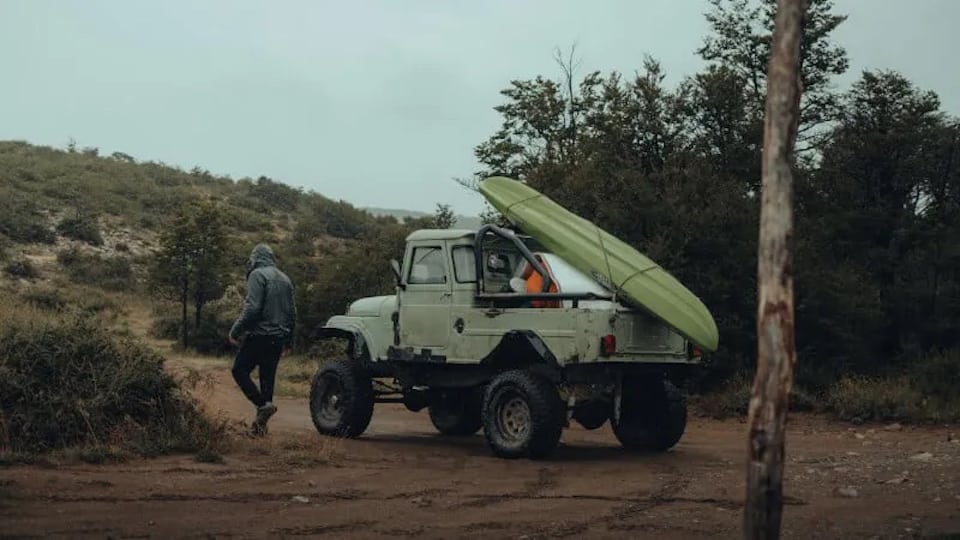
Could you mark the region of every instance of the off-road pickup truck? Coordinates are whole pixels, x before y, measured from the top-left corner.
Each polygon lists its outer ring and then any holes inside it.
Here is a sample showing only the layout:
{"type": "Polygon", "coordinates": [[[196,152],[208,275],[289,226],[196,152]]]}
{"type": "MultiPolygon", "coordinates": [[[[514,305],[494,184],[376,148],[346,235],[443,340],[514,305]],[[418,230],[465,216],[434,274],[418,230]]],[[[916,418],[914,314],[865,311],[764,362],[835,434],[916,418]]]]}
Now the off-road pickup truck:
{"type": "Polygon", "coordinates": [[[477,230],[418,230],[408,237],[402,262],[390,261],[397,281],[397,295],[363,298],[352,303],[345,315],[332,317],[320,331],[321,338],[342,338],[347,345],[345,357],[325,361],[313,379],[309,404],[314,425],[322,435],[357,438],[367,429],[376,403],[403,403],[411,412],[427,408],[434,427],[444,435],[472,435],[482,429],[493,454],[507,458],[544,458],[554,451],[571,419],[588,429],[598,429],[608,421],[623,448],[664,451],[678,443],[686,427],[686,402],[673,380],[700,361],[700,348],[642,309],[625,306],[595,280],[547,252],[536,240],[512,229],[489,225],[477,230]],[[542,277],[542,289],[531,293],[518,285],[519,271],[527,263],[542,277]]]}

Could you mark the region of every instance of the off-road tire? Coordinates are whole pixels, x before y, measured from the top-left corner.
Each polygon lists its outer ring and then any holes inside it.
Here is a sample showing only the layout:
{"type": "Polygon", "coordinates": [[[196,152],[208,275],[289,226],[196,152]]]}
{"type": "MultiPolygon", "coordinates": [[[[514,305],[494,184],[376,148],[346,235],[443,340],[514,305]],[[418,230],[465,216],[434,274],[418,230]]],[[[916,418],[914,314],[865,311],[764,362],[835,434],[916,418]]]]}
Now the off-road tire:
{"type": "Polygon", "coordinates": [[[556,386],[543,376],[525,370],[514,370],[498,374],[485,389],[482,410],[483,429],[488,443],[494,454],[502,458],[514,459],[518,458],[543,459],[553,453],[559,442],[565,421],[565,408],[556,386]]]}
{"type": "Polygon", "coordinates": [[[474,434],[482,428],[481,412],[482,400],[482,392],[478,389],[457,390],[455,395],[442,400],[434,401],[429,407],[429,415],[431,421],[440,434],[448,436],[468,436],[474,434]]]}
{"type": "Polygon", "coordinates": [[[635,451],[649,451],[660,452],[667,451],[678,443],[685,430],[687,418],[687,408],[685,398],[678,388],[669,381],[664,380],[643,384],[631,384],[625,380],[619,422],[611,418],[614,434],[625,449],[635,451]]]}
{"type": "Polygon", "coordinates": [[[359,437],[368,427],[372,417],[374,406],[374,394],[372,380],[355,362],[343,359],[330,362],[323,366],[314,377],[311,386],[309,402],[311,417],[317,430],[324,435],[347,438],[359,437]],[[328,390],[339,390],[335,401],[331,403],[332,396],[328,394],[328,390]]]}

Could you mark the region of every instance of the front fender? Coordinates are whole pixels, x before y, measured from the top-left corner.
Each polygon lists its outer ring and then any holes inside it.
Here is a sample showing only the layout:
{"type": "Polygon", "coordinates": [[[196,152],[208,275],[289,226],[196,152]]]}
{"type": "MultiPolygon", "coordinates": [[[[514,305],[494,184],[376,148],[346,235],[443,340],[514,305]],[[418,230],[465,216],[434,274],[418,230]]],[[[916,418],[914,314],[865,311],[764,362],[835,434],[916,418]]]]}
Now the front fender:
{"type": "Polygon", "coordinates": [[[351,359],[362,361],[369,361],[373,360],[379,345],[363,319],[345,316],[335,316],[330,318],[324,326],[319,329],[318,334],[319,339],[343,338],[349,340],[348,354],[351,359]]]}

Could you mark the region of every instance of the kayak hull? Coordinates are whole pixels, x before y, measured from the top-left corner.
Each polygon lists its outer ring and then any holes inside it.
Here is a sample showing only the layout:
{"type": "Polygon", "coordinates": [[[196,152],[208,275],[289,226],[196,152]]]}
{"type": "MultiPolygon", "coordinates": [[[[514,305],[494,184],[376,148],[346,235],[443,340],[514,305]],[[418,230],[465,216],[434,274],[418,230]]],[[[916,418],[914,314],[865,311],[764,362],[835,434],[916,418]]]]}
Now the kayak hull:
{"type": "Polygon", "coordinates": [[[707,351],[715,351],[719,343],[718,329],[712,315],[700,299],[659,265],[629,245],[521,182],[505,177],[490,177],[480,183],[479,189],[493,207],[513,224],[546,248],[615,293],[629,304],[642,308],[674,329],[689,340],[707,351]]]}

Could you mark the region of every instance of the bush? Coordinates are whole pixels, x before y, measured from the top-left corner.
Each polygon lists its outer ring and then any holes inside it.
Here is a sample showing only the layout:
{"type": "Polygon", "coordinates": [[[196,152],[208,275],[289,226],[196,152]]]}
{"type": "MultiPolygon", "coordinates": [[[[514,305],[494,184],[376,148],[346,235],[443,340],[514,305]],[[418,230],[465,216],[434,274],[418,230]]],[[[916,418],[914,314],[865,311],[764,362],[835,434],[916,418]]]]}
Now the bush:
{"type": "Polygon", "coordinates": [[[5,272],[12,277],[26,279],[30,280],[38,278],[40,274],[30,261],[26,259],[20,259],[8,263],[4,268],[5,272]]]}
{"type": "Polygon", "coordinates": [[[7,251],[12,245],[12,241],[6,236],[0,233],[0,262],[5,261],[10,257],[7,251]]]}
{"type": "Polygon", "coordinates": [[[117,291],[130,289],[133,284],[133,272],[129,259],[122,257],[103,257],[97,254],[86,254],[75,248],[72,248],[58,252],[57,259],[66,270],[68,275],[73,282],[97,286],[104,289],[117,291]]]}
{"type": "Polygon", "coordinates": [[[23,300],[30,305],[43,310],[50,311],[61,311],[67,306],[68,302],[62,293],[57,289],[47,288],[36,289],[25,292],[22,296],[23,300]]]}
{"type": "MultiPolygon", "coordinates": [[[[704,415],[720,419],[724,418],[746,416],[749,411],[749,407],[752,391],[752,380],[750,376],[740,374],[731,379],[718,390],[701,395],[697,400],[698,408],[704,415]]],[[[818,401],[816,396],[809,393],[800,387],[794,386],[789,397],[789,410],[793,412],[809,412],[816,411],[818,407],[818,401]]]]}
{"type": "Polygon", "coordinates": [[[926,396],[938,399],[957,399],[957,393],[960,388],[960,350],[950,350],[933,352],[916,362],[910,371],[918,389],[926,396]]]}
{"type": "Polygon", "coordinates": [[[0,448],[7,452],[42,452],[70,447],[118,448],[145,456],[214,449],[224,440],[225,427],[206,418],[195,403],[163,369],[163,358],[137,341],[117,336],[84,317],[53,317],[21,311],[0,321],[0,428],[0,448]]]}
{"type": "Polygon", "coordinates": [[[101,246],[104,242],[99,225],[95,218],[83,217],[78,216],[76,217],[63,218],[57,226],[57,232],[68,238],[88,243],[95,246],[101,246]]]}
{"type": "Polygon", "coordinates": [[[92,290],[83,287],[67,289],[63,289],[48,287],[29,288],[21,294],[22,300],[28,305],[40,310],[48,312],[66,312],[70,311],[89,316],[102,314],[110,310],[116,311],[117,305],[109,298],[92,290]]]}
{"type": "Polygon", "coordinates": [[[11,211],[0,212],[0,233],[19,243],[39,243],[50,244],[55,242],[57,236],[48,226],[43,217],[33,212],[19,208],[14,204],[11,211]]]}
{"type": "MultiPolygon", "coordinates": [[[[223,298],[207,304],[202,311],[199,326],[195,326],[195,318],[188,315],[188,344],[190,349],[201,354],[218,356],[233,353],[233,348],[227,341],[226,336],[239,313],[240,300],[235,289],[231,289],[223,298]]],[[[159,339],[181,340],[181,316],[178,305],[170,304],[157,311],[151,330],[152,336],[159,339]]]]}
{"type": "Polygon", "coordinates": [[[855,421],[877,421],[916,420],[922,418],[924,401],[922,394],[916,389],[906,377],[888,378],[869,378],[856,376],[843,378],[828,391],[826,404],[831,413],[839,419],[855,421]]]}

